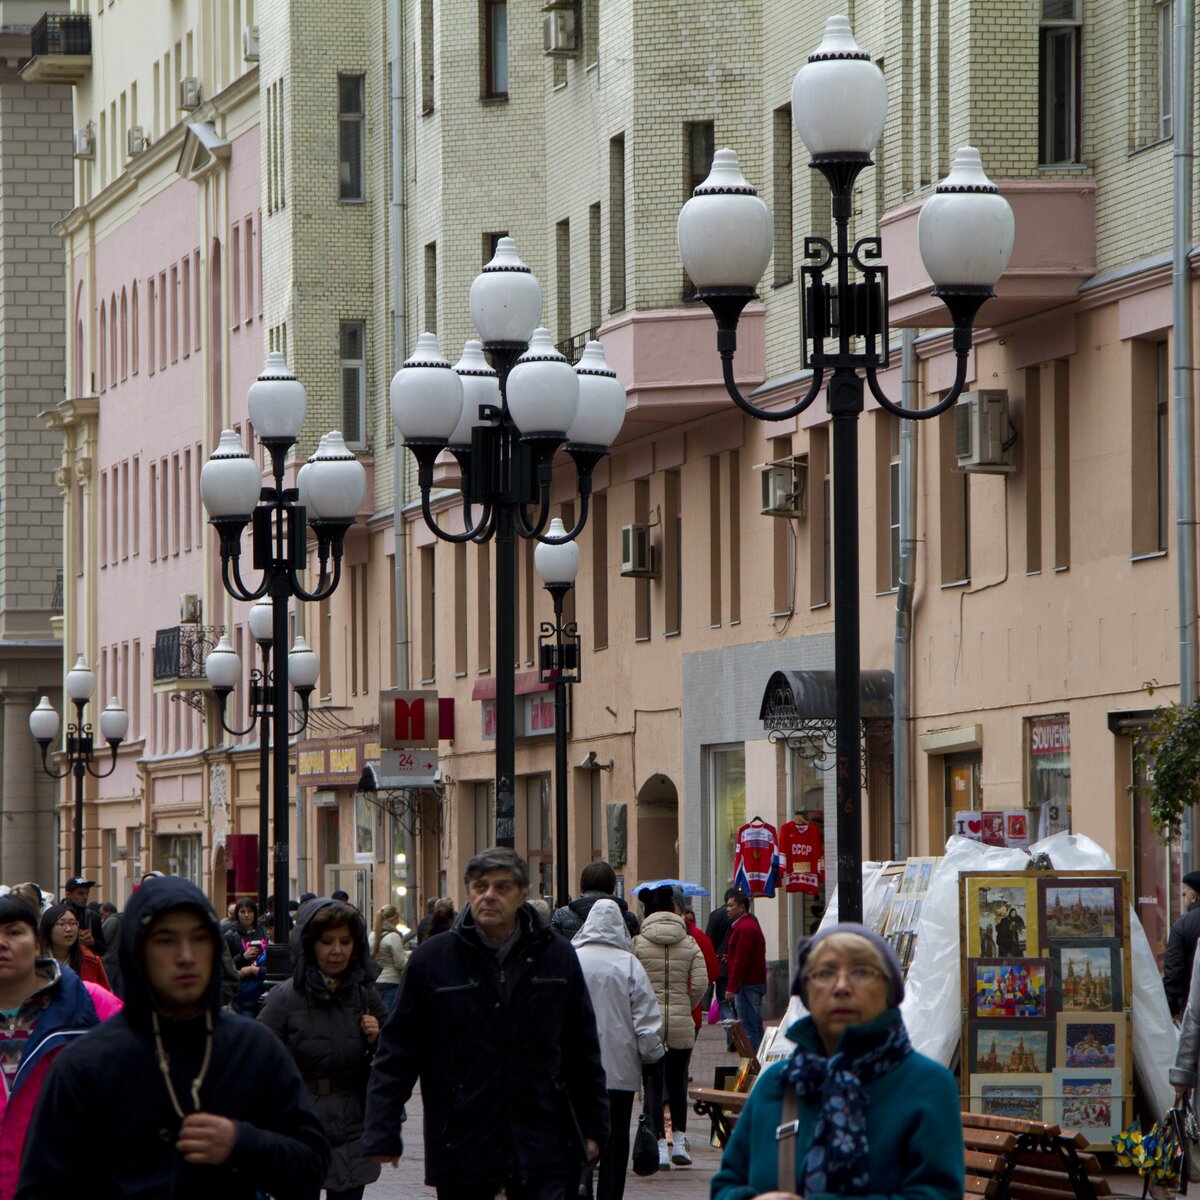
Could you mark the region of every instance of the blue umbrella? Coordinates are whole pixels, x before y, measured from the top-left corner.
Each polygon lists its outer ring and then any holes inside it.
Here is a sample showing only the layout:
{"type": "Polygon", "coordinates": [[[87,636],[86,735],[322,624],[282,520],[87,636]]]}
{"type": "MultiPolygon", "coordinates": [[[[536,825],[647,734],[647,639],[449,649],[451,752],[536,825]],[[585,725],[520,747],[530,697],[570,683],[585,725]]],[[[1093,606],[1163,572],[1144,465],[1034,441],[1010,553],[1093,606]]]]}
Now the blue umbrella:
{"type": "Polygon", "coordinates": [[[659,879],[659,880],[643,882],[631,890],[633,895],[645,890],[650,890],[665,886],[676,887],[682,890],[684,896],[708,896],[710,892],[701,885],[676,879],[659,879]]]}

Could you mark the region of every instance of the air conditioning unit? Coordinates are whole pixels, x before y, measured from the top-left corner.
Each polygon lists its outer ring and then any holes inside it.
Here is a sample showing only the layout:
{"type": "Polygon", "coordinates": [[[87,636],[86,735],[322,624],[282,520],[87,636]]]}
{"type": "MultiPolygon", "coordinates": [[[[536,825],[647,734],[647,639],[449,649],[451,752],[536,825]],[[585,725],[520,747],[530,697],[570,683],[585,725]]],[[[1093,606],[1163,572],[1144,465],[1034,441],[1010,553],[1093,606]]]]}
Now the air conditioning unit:
{"type": "Polygon", "coordinates": [[[195,593],[185,593],[180,595],[180,624],[197,624],[201,622],[202,616],[202,604],[200,595],[195,593]]]}
{"type": "Polygon", "coordinates": [[[95,136],[93,127],[90,125],[74,132],[74,149],[73,154],[76,159],[93,159],[95,151],[95,136]]]}
{"type": "Polygon", "coordinates": [[[259,43],[259,28],[257,24],[246,25],[242,32],[242,50],[244,60],[254,62],[259,61],[260,56],[259,43]]]}
{"type": "Polygon", "coordinates": [[[656,549],[651,542],[649,524],[630,524],[622,527],[621,535],[622,561],[621,573],[623,577],[642,578],[657,578],[658,574],[656,549]]]}
{"type": "Polygon", "coordinates": [[[551,56],[575,57],[579,52],[579,40],[578,35],[579,25],[577,0],[551,0],[542,10],[544,14],[543,29],[544,53],[551,56]]]}
{"type": "Polygon", "coordinates": [[[769,463],[762,470],[762,504],[761,511],[763,515],[799,518],[806,517],[807,463],[802,458],[778,463],[769,463]]]}
{"type": "Polygon", "coordinates": [[[189,76],[181,79],[179,85],[179,109],[189,111],[196,109],[201,104],[201,91],[200,82],[197,77],[189,76]]]}
{"type": "Polygon", "coordinates": [[[134,157],[141,154],[149,144],[149,140],[146,136],[144,128],[139,125],[134,125],[127,132],[127,156],[134,157]]]}
{"type": "Polygon", "coordinates": [[[1010,450],[1015,437],[1009,418],[1007,390],[972,390],[961,395],[954,409],[954,436],[956,463],[959,470],[977,473],[1009,473],[1016,470],[1010,450]]]}

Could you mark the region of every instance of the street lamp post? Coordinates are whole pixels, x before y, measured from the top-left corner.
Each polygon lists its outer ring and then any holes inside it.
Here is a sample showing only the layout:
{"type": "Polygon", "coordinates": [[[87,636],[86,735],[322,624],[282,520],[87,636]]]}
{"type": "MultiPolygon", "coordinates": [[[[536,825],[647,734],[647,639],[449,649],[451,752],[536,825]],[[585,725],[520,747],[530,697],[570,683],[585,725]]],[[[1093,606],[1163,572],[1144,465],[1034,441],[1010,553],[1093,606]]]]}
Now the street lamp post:
{"type": "Polygon", "coordinates": [[[84,721],[84,711],[92,696],[95,684],[93,673],[81,653],[66,677],[67,692],[76,709],[76,720],[68,725],[64,770],[58,773],[48,765],[48,752],[59,731],[60,716],[44,695],[29,719],[31,732],[40,749],[42,766],[46,773],[57,780],[74,775],[74,873],[77,878],[84,875],[83,830],[84,778],[89,774],[98,779],[111,775],[116,767],[119,746],[128,735],[129,715],[114,696],[100,715],[100,729],[111,751],[111,761],[106,771],[96,771],[93,765],[95,751],[92,726],[84,721]]]}
{"type": "MultiPolygon", "coordinates": [[[[260,648],[261,668],[252,669],[249,694],[250,722],[243,730],[232,727],[226,717],[227,699],[241,677],[241,660],[227,636],[223,636],[205,660],[205,672],[218,701],[221,724],[225,732],[242,737],[259,725],[259,827],[257,865],[258,881],[257,892],[260,917],[266,911],[269,870],[269,770],[273,708],[273,679],[270,662],[273,643],[273,606],[270,598],[264,595],[252,606],[248,620],[251,634],[260,648]]],[[[298,737],[308,725],[309,699],[319,676],[319,661],[302,636],[297,636],[288,655],[288,678],[301,703],[302,716],[297,727],[288,731],[290,737],[298,737]]]]}
{"type": "Polygon", "coordinates": [[[515,840],[515,610],[517,536],[547,545],[574,542],[587,522],[594,468],[606,455],[624,420],[625,392],[606,362],[600,342],[589,342],[574,369],[555,348],[548,329],[536,327],[542,310],[542,288],[518,256],[513,239],[505,237],[470,289],[471,316],[482,341],[467,341],[461,360],[452,369],[431,333],[420,334],[414,353],[397,372],[391,384],[391,413],[406,447],[417,460],[423,519],[436,536],[450,542],[496,542],[495,729],[496,844],[512,847],[515,840]],[[573,528],[558,535],[547,532],[554,455],[561,446],[574,461],[581,509],[573,528]],[[448,449],[460,466],[464,529],[456,533],[439,527],[431,505],[434,463],[448,449]]]}
{"type": "MultiPolygon", "coordinates": [[[[270,597],[272,646],[281,647],[287,644],[289,600],[321,601],[331,596],[339,584],[346,533],[354,523],[365,493],[365,473],[336,430],[324,435],[315,454],[300,468],[294,489],[284,486],[287,455],[303,427],[307,394],[280,354],[273,351],[248,397],[250,421],[270,457],[273,486],[263,487],[260,469],[232,430],[226,430],[201,473],[201,499],[219,536],[223,585],[230,596],[247,603],[270,597]],[[262,573],[253,588],[244,583],[240,564],[242,532],[251,523],[253,567],[262,573]],[[306,588],[299,577],[307,562],[306,522],[315,537],[319,577],[315,588],[306,588]]],[[[273,904],[275,942],[286,944],[288,931],[289,787],[289,721],[288,696],[290,655],[277,654],[270,681],[261,685],[269,690],[271,713],[273,828],[273,904]]]]}
{"type": "MultiPolygon", "coordinates": [[[[577,543],[552,541],[537,545],[534,554],[535,568],[553,602],[553,621],[541,621],[539,640],[539,663],[542,682],[553,684],[555,700],[555,879],[558,907],[566,906],[570,898],[568,854],[568,812],[569,808],[567,754],[567,687],[580,681],[580,642],[576,622],[563,622],[563,605],[566,594],[572,587],[579,568],[580,553],[577,543]]],[[[555,517],[549,526],[551,539],[559,538],[565,531],[561,521],[555,517]]]]}
{"type": "Polygon", "coordinates": [[[679,215],[678,236],[684,267],[717,321],[717,343],[727,391],[738,407],[760,420],[786,420],[805,410],[816,398],[828,371],[827,402],[833,429],[832,452],[836,711],[835,715],[839,913],[842,920],[861,921],[861,742],[857,420],[864,407],[864,381],[881,407],[899,418],[929,419],[954,405],[966,384],[974,318],[1008,264],[1014,241],[1012,210],[984,173],[976,149],[960,147],[950,172],[921,210],[917,227],[920,252],[935,289],[950,313],[957,374],[949,392],[937,403],[918,411],[899,406],[884,394],[876,376],[889,362],[887,277],[878,236],[848,242],[854,184],[882,132],[887,112],[886,85],[881,71],[855,42],[846,16],[829,17],[823,42],[796,76],[792,94],[793,116],[811,155],[810,168],[820,171],[831,187],[835,240],[807,236],[801,278],[803,367],[812,373],[807,395],[790,407],[760,410],[738,392],[733,369],[737,320],[751,300],[773,250],[772,215],[740,172],[736,151],[725,149],[716,153],[711,174],[694,192],[679,215]]]}

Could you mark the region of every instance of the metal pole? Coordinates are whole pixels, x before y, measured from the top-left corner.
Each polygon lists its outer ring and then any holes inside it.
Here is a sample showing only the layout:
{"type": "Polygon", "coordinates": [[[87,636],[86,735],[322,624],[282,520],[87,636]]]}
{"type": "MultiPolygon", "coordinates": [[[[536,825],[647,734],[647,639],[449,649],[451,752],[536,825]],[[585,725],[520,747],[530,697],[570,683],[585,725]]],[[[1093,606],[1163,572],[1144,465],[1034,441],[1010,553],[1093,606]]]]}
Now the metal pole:
{"type": "Polygon", "coordinates": [[[497,846],[515,847],[515,705],[516,536],[513,503],[509,501],[498,504],[496,516],[496,627],[495,768],[496,814],[495,842],[497,846]]]}
{"type": "MultiPolygon", "coordinates": [[[[286,945],[289,930],[288,919],[289,884],[288,871],[289,839],[289,763],[287,630],[289,587],[286,566],[277,560],[272,569],[270,592],[272,598],[273,644],[282,649],[276,654],[272,683],[272,718],[274,726],[273,798],[274,806],[274,894],[273,903],[274,927],[273,942],[286,945]]],[[[281,514],[281,524],[292,517],[281,514]]]]}
{"type": "Polygon", "coordinates": [[[833,426],[832,462],[835,635],[835,692],[838,914],[841,921],[862,922],[860,630],[857,421],[863,406],[863,383],[854,370],[841,367],[834,371],[828,389],[828,404],[833,426]]]}
{"type": "MultiPolygon", "coordinates": [[[[74,852],[75,862],[74,873],[77,878],[83,878],[83,861],[84,857],[83,838],[85,762],[77,746],[72,770],[75,782],[75,839],[74,852]]],[[[80,708],[80,726],[82,729],[82,708],[80,708]]]]}
{"type": "Polygon", "coordinates": [[[266,911],[269,866],[268,843],[270,829],[269,822],[269,788],[270,722],[271,710],[266,704],[266,684],[269,667],[269,649],[263,646],[263,674],[262,697],[264,701],[260,717],[259,782],[260,797],[259,810],[258,867],[257,901],[260,922],[266,911]]]}
{"type": "Polygon", "coordinates": [[[562,619],[564,589],[554,589],[553,594],[555,634],[556,673],[554,686],[555,698],[555,864],[557,907],[564,907],[569,901],[569,869],[567,749],[567,685],[564,680],[565,670],[565,650],[562,619]]]}

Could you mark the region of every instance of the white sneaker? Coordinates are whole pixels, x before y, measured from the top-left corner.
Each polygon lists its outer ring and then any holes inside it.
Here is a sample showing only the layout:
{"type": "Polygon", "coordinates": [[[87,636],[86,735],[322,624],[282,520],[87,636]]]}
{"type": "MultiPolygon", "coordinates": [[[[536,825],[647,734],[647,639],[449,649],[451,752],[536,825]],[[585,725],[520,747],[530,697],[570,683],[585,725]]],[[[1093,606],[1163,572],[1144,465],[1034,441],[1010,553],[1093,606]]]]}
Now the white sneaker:
{"type": "Polygon", "coordinates": [[[659,1161],[659,1170],[665,1170],[670,1169],[672,1160],[671,1154],[666,1138],[658,1139],[659,1161]]]}
{"type": "Polygon", "coordinates": [[[676,1166],[692,1166],[692,1159],[689,1153],[689,1144],[684,1132],[675,1132],[671,1157],[672,1164],[676,1166]]]}

